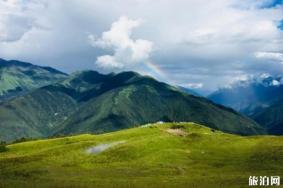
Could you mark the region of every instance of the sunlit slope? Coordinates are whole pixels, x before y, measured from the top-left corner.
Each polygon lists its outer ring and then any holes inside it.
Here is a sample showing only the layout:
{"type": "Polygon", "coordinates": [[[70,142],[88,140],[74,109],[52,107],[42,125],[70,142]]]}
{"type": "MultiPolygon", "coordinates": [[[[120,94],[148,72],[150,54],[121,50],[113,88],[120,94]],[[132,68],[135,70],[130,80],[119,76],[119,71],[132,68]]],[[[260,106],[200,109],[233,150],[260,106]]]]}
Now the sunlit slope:
{"type": "Polygon", "coordinates": [[[269,175],[283,175],[283,137],[267,136],[244,137],[222,133],[196,124],[188,123],[177,123],[175,124],[162,124],[125,130],[101,135],[86,135],[46,140],[42,140],[10,145],[7,152],[0,153],[0,187],[100,187],[207,187],[247,187],[249,176],[269,175]],[[87,153],[88,149],[102,144],[113,143],[120,143],[105,150],[100,153],[87,153]]]}

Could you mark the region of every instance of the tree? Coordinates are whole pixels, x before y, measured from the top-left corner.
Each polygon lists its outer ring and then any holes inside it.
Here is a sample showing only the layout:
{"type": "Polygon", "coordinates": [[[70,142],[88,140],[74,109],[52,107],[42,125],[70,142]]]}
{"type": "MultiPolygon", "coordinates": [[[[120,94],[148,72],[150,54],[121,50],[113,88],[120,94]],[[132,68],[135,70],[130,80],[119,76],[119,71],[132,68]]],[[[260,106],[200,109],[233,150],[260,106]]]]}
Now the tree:
{"type": "Polygon", "coordinates": [[[4,152],[8,150],[6,146],[6,142],[2,141],[0,141],[0,152],[4,152]]]}

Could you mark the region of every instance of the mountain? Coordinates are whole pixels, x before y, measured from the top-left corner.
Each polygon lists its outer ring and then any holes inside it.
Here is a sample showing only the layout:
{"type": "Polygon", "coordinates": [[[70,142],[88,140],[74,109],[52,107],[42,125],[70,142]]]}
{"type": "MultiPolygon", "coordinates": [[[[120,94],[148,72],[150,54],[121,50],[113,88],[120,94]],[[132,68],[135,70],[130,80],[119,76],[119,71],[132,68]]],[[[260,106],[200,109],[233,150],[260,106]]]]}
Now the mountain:
{"type": "Polygon", "coordinates": [[[247,187],[250,174],[258,177],[263,174],[265,176],[283,176],[283,136],[261,136],[245,137],[228,134],[218,131],[214,131],[204,126],[192,123],[161,123],[146,125],[136,128],[119,131],[109,134],[93,135],[87,134],[75,136],[32,141],[8,145],[7,150],[0,152],[0,187],[82,187],[86,188],[101,187],[131,187],[170,188],[175,187],[182,188],[193,187],[208,188],[227,187],[232,188],[247,187]]]}
{"type": "Polygon", "coordinates": [[[265,128],[270,134],[279,135],[283,135],[283,100],[274,104],[269,107],[259,111],[254,114],[250,117],[252,118],[265,128]]]}
{"type": "Polygon", "coordinates": [[[263,76],[236,83],[227,88],[220,89],[209,96],[208,98],[216,103],[224,105],[232,108],[240,112],[249,116],[253,116],[253,114],[257,113],[272,105],[277,103],[279,101],[283,100],[283,84],[282,86],[283,80],[281,76],[275,77],[265,75],[263,76]]]}
{"type": "Polygon", "coordinates": [[[247,115],[254,120],[265,129],[266,129],[269,134],[282,135],[283,133],[283,78],[280,76],[269,76],[266,75],[259,77],[240,82],[235,84],[228,88],[224,88],[217,91],[208,97],[215,102],[232,108],[242,113],[247,115]]]}
{"type": "Polygon", "coordinates": [[[67,75],[61,72],[49,67],[45,67],[33,65],[32,64],[18,61],[15,60],[7,61],[3,59],[0,59],[0,101],[9,98],[17,96],[26,92],[32,89],[38,88],[42,86],[50,84],[66,77],[67,75]]]}
{"type": "Polygon", "coordinates": [[[181,86],[177,86],[177,89],[178,87],[181,91],[192,95],[201,97],[202,95],[192,89],[181,86]]]}
{"type": "Polygon", "coordinates": [[[222,130],[226,132],[246,135],[264,133],[263,129],[250,119],[242,116],[231,109],[213,103],[207,99],[187,94],[172,86],[157,81],[150,77],[140,75],[134,72],[124,72],[117,74],[112,74],[104,75],[94,71],[82,71],[69,76],[65,80],[36,89],[23,96],[18,97],[0,104],[0,140],[5,140],[9,141],[24,137],[43,137],[55,135],[65,135],[83,133],[89,132],[94,133],[100,133],[119,130],[136,126],[147,123],[161,121],[171,122],[190,121],[200,123],[212,128],[222,130]]]}

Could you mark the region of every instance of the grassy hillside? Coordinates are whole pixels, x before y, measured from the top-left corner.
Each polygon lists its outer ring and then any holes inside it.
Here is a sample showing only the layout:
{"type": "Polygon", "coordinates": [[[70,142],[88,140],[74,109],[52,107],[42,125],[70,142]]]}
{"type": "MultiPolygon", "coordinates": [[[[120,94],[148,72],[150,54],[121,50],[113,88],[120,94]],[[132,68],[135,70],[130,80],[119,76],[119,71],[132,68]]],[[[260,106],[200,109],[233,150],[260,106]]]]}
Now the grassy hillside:
{"type": "Polygon", "coordinates": [[[38,187],[42,188],[49,187],[171,187],[247,187],[249,176],[272,175],[283,176],[283,137],[265,136],[244,137],[222,133],[203,126],[191,123],[169,123],[167,124],[158,124],[99,135],[92,135],[88,134],[62,138],[27,142],[9,145],[8,151],[0,153],[0,187],[38,187]],[[111,142],[112,146],[102,152],[102,148],[111,142]],[[90,153],[90,148],[97,152],[90,153]]]}
{"type": "Polygon", "coordinates": [[[200,123],[212,128],[218,129],[227,132],[247,135],[254,134],[264,133],[264,130],[253,121],[241,115],[230,109],[215,104],[203,98],[190,95],[182,92],[176,88],[148,77],[142,76],[134,72],[124,72],[117,74],[102,75],[94,71],[84,71],[72,75],[61,82],[43,87],[35,90],[23,96],[5,102],[0,105],[0,140],[10,141],[24,137],[45,137],[53,135],[65,135],[81,133],[101,133],[119,130],[152,122],[162,121],[171,122],[187,121],[200,123]]]}
{"type": "Polygon", "coordinates": [[[33,65],[29,63],[22,62],[13,60],[9,61],[4,60],[0,58],[0,101],[8,98],[16,96],[25,92],[29,90],[53,83],[61,79],[66,77],[66,74],[56,70],[49,67],[44,67],[33,65]]]}

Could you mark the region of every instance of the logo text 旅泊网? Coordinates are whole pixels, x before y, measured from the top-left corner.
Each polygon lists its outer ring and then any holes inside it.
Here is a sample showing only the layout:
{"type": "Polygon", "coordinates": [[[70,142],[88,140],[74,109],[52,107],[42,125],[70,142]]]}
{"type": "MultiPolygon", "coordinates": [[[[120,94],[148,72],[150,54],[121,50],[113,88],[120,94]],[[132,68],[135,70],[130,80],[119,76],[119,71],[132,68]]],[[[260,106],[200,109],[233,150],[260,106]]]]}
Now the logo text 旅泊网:
{"type": "Polygon", "coordinates": [[[280,184],[280,176],[269,176],[271,177],[267,176],[250,176],[249,179],[249,186],[279,186],[280,184]]]}

